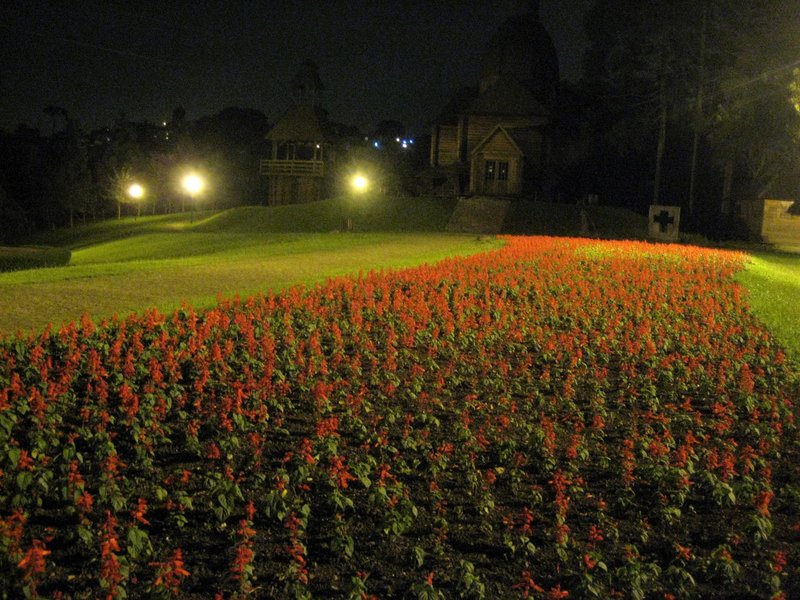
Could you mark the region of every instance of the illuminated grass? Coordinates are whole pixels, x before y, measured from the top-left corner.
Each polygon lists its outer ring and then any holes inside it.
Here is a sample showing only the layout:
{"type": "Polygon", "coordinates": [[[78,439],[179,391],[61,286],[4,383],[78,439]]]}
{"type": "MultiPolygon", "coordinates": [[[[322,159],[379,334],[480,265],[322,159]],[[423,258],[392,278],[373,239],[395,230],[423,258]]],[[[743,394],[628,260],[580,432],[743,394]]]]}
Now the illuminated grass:
{"type": "Polygon", "coordinates": [[[78,319],[85,311],[96,318],[140,312],[152,306],[164,311],[179,307],[184,301],[197,307],[214,305],[218,297],[246,296],[270,290],[279,290],[295,284],[312,284],[334,276],[371,269],[404,267],[454,256],[479,252],[500,245],[497,241],[480,241],[474,236],[443,234],[400,234],[384,233],[362,234],[201,234],[188,232],[156,233],[98,244],[74,251],[72,266],[0,274],[0,334],[38,330],[49,324],[78,319]]]}
{"type": "Polygon", "coordinates": [[[248,295],[298,284],[311,284],[333,276],[377,268],[395,268],[436,261],[448,256],[479,252],[500,242],[480,242],[472,236],[460,236],[443,233],[455,202],[436,198],[394,198],[373,193],[296,205],[273,207],[241,207],[223,211],[211,211],[110,220],[36,235],[29,242],[72,249],[70,267],[0,274],[0,334],[41,329],[44,325],[77,319],[85,312],[96,318],[140,312],[153,306],[166,312],[185,301],[199,307],[215,304],[218,296],[248,295]],[[351,219],[355,233],[339,234],[344,218],[351,219]]]}
{"type": "Polygon", "coordinates": [[[343,221],[350,218],[355,232],[379,232],[444,231],[455,206],[454,199],[418,197],[388,197],[373,193],[366,193],[355,196],[348,196],[297,205],[289,205],[266,208],[260,207],[242,207],[223,212],[209,218],[195,227],[197,231],[235,230],[241,232],[329,232],[342,229],[343,221]]]}
{"type": "MultiPolygon", "coordinates": [[[[480,242],[473,237],[442,234],[455,203],[435,198],[390,198],[369,194],[297,205],[274,207],[242,207],[220,212],[152,216],[109,221],[40,234],[28,242],[72,249],[71,267],[0,274],[0,334],[40,329],[48,323],[76,319],[85,311],[97,318],[140,311],[153,306],[165,311],[177,307],[183,300],[201,307],[214,304],[218,296],[247,295],[266,290],[278,290],[297,283],[310,284],[332,276],[376,268],[401,267],[489,249],[499,242],[480,242]],[[348,216],[357,233],[348,235],[334,233],[348,216]]],[[[740,274],[740,282],[748,288],[753,309],[797,361],[800,355],[800,257],[756,252],[747,270],[740,274]]],[[[577,208],[560,206],[558,212],[543,203],[520,203],[513,205],[517,233],[576,234],[577,208]]],[[[592,218],[598,237],[642,237],[646,224],[643,217],[608,207],[593,207],[592,218]]],[[[590,259],[594,250],[588,246],[586,256],[590,259]]]]}
{"type": "Polygon", "coordinates": [[[770,329],[791,354],[794,359],[800,361],[800,255],[760,253],[751,253],[751,259],[746,269],[738,275],[738,280],[749,290],[749,300],[754,312],[770,329]]]}

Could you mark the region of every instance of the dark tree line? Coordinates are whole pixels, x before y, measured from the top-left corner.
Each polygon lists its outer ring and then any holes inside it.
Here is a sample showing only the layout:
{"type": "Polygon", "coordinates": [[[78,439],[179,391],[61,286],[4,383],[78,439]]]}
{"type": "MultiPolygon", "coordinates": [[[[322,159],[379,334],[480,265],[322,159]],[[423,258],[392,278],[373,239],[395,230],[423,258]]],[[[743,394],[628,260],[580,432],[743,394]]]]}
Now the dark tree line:
{"type": "Polygon", "coordinates": [[[800,13],[796,3],[779,0],[672,0],[665,2],[634,0],[595,0],[585,20],[588,43],[583,80],[570,97],[573,107],[582,117],[580,131],[571,147],[572,174],[582,180],[582,189],[599,193],[605,198],[640,210],[650,203],[680,204],[695,226],[729,223],[743,201],[757,197],[795,197],[800,183],[800,13]]]}
{"type": "MultiPolygon", "coordinates": [[[[735,233],[735,218],[744,202],[759,197],[795,197],[800,187],[800,12],[795,2],[773,0],[594,0],[585,20],[588,43],[583,80],[579,84],[561,87],[556,124],[558,144],[554,187],[564,200],[595,192],[606,202],[644,211],[651,202],[683,206],[687,226],[708,233],[735,233]]],[[[178,188],[179,170],[189,167],[205,171],[212,186],[206,198],[215,207],[260,203],[263,197],[257,162],[267,154],[263,145],[268,126],[266,117],[259,111],[233,108],[190,122],[179,107],[165,126],[119,119],[113,126],[86,133],[80,130],[62,107],[48,106],[44,110],[51,120],[48,133],[21,127],[13,132],[0,132],[0,241],[12,241],[28,231],[139,212],[180,211],[186,198],[178,188]],[[145,199],[134,206],[123,192],[132,180],[142,181],[149,191],[145,199]]],[[[416,165],[383,157],[406,180],[416,165]]]]}
{"type": "Polygon", "coordinates": [[[33,230],[53,228],[125,214],[172,212],[181,209],[185,199],[178,185],[181,171],[190,168],[203,171],[212,185],[207,198],[208,206],[223,207],[246,203],[257,203],[261,196],[258,163],[264,152],[263,143],[268,124],[263,113],[252,109],[228,108],[215,115],[188,122],[182,108],[175,109],[171,122],[160,125],[147,122],[132,122],[121,117],[111,126],[84,133],[61,107],[47,106],[44,111],[52,120],[50,131],[45,133],[23,126],[12,132],[0,132],[0,242],[14,242],[33,230]],[[140,202],[133,202],[126,194],[127,185],[135,181],[141,183],[148,192],[140,202]]]}

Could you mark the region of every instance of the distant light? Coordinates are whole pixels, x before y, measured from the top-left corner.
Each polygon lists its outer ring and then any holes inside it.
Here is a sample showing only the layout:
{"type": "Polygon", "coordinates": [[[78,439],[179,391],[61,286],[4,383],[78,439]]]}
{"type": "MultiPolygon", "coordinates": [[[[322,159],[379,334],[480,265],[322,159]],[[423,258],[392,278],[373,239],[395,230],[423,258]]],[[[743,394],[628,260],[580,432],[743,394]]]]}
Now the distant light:
{"type": "Polygon", "coordinates": [[[404,140],[402,143],[402,147],[404,148],[408,148],[408,143],[404,140]]]}
{"type": "Polygon", "coordinates": [[[137,183],[133,183],[128,187],[127,192],[130,197],[134,199],[141,199],[144,195],[144,190],[143,186],[137,183]]]}
{"type": "Polygon", "coordinates": [[[193,197],[201,192],[205,186],[204,180],[198,175],[194,173],[192,173],[185,176],[182,180],[182,187],[189,195],[193,197]]]}
{"type": "Polygon", "coordinates": [[[358,191],[362,191],[366,189],[368,185],[368,180],[362,174],[358,174],[353,177],[352,182],[351,182],[354,189],[358,191]]]}
{"type": "Polygon", "coordinates": [[[373,145],[376,149],[380,148],[380,143],[378,141],[374,141],[373,144],[373,145]]]}
{"type": "Polygon", "coordinates": [[[412,138],[413,139],[409,139],[409,143],[412,144],[414,144],[414,139],[412,138]]]}
{"type": "Polygon", "coordinates": [[[165,126],[167,126],[167,122],[164,121],[163,124],[163,126],[167,127],[165,126]]]}
{"type": "Polygon", "coordinates": [[[316,144],[316,148],[318,149],[320,148],[320,144],[316,144]]]}
{"type": "Polygon", "coordinates": [[[401,140],[398,136],[395,141],[399,143],[401,140]]]}

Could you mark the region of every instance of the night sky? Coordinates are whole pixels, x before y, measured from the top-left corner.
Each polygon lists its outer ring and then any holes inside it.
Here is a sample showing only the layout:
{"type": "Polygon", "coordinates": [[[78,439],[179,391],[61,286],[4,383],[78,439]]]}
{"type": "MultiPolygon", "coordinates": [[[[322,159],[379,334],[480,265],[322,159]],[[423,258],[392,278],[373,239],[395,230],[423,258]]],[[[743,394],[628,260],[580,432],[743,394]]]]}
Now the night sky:
{"type": "MultiPolygon", "coordinates": [[[[456,88],[477,83],[480,58],[491,35],[511,12],[515,0],[219,0],[215,2],[116,0],[13,0],[0,3],[0,127],[10,130],[23,122],[49,133],[50,118],[41,111],[48,104],[62,107],[86,129],[111,124],[122,112],[130,120],[166,121],[176,106],[184,106],[188,120],[210,115],[230,106],[259,109],[274,123],[289,106],[288,83],[305,57],[317,62],[325,90],[322,102],[333,120],[357,126],[367,133],[382,119],[400,120],[414,134],[422,133],[456,88]]],[[[563,79],[578,79],[583,46],[582,19],[588,0],[541,0],[542,22],[556,43],[563,79]]]]}

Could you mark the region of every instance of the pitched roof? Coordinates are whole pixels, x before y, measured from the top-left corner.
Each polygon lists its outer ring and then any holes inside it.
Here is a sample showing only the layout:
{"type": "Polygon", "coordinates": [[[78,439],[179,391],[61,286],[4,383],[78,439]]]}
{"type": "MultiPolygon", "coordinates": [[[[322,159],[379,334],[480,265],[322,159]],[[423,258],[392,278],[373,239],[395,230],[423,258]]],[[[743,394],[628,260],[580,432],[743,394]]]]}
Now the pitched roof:
{"type": "Polygon", "coordinates": [[[327,137],[324,132],[325,128],[324,119],[320,111],[308,105],[297,105],[286,113],[267,134],[266,139],[277,141],[318,142],[325,141],[327,137]]]}
{"type": "Polygon", "coordinates": [[[521,155],[525,153],[519,146],[516,141],[505,127],[498,125],[474,148],[471,153],[476,154],[486,146],[494,138],[498,135],[504,135],[509,141],[517,150],[521,155]]]}
{"type": "Polygon", "coordinates": [[[494,138],[498,135],[504,135],[521,155],[527,157],[537,156],[540,152],[541,136],[541,132],[539,128],[535,127],[523,127],[509,128],[498,125],[472,150],[472,154],[476,154],[487,145],[494,138]]]}
{"type": "Polygon", "coordinates": [[[535,115],[545,117],[550,114],[545,107],[540,103],[526,86],[512,79],[500,79],[474,100],[466,110],[466,114],[489,114],[526,116],[535,115]]]}

